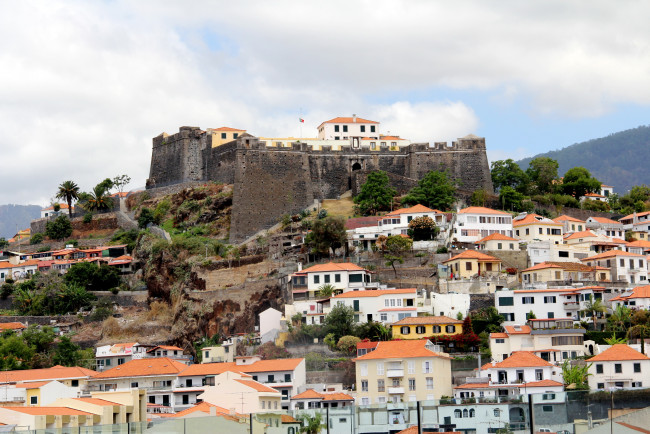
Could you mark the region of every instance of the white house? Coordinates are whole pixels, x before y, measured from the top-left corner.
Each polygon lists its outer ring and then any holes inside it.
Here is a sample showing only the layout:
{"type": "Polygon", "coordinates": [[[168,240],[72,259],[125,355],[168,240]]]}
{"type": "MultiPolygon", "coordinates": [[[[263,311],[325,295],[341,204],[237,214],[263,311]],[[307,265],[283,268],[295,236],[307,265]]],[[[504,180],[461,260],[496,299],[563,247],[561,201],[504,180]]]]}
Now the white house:
{"type": "Polygon", "coordinates": [[[625,235],[625,229],[622,223],[603,217],[589,217],[586,221],[586,225],[587,229],[592,229],[594,232],[605,235],[609,237],[614,237],[624,239],[625,235]]]}
{"type": "Polygon", "coordinates": [[[531,242],[527,243],[526,248],[529,259],[532,266],[545,262],[574,262],[587,257],[593,254],[588,247],[580,245],[558,244],[548,241],[540,241],[536,242],[531,242]]]}
{"type": "Polygon", "coordinates": [[[299,409],[332,408],[343,408],[354,404],[354,397],[340,391],[326,392],[318,392],[311,388],[291,398],[291,410],[299,409]]]}
{"type": "Polygon", "coordinates": [[[294,299],[315,298],[321,286],[330,284],[336,292],[341,292],[364,289],[369,286],[372,286],[371,279],[371,272],[353,263],[338,263],[330,262],[328,263],[315,265],[295,273],[291,275],[292,290],[294,299]]]}
{"type": "Polygon", "coordinates": [[[582,231],[586,229],[586,222],[577,218],[566,215],[562,215],[552,220],[557,223],[561,223],[564,225],[563,230],[564,234],[582,231]]]}
{"type": "Polygon", "coordinates": [[[352,117],[337,117],[322,123],[318,126],[318,140],[348,140],[353,147],[359,146],[361,138],[372,138],[379,139],[379,122],[369,120],[357,117],[355,113],[352,117]]]}
{"type": "Polygon", "coordinates": [[[483,238],[477,242],[481,250],[486,250],[490,251],[492,250],[499,251],[503,250],[514,251],[520,251],[519,240],[500,233],[495,233],[483,238]]]}
{"type": "Polygon", "coordinates": [[[234,413],[246,414],[277,411],[278,412],[282,411],[282,394],[277,390],[252,379],[249,375],[238,372],[227,371],[213,377],[214,384],[209,386],[205,386],[203,392],[199,394],[197,398],[201,401],[227,409],[234,413]]]}
{"type": "Polygon", "coordinates": [[[458,211],[454,225],[454,234],[453,238],[460,242],[473,243],[492,234],[497,233],[513,237],[512,216],[508,213],[483,207],[469,207],[458,211]]]}
{"type": "Polygon", "coordinates": [[[504,360],[516,351],[528,351],[548,362],[556,364],[568,359],[573,359],[585,355],[584,341],[585,329],[581,328],[574,328],[572,319],[557,319],[529,319],[527,325],[504,326],[505,333],[491,333],[489,340],[492,359],[497,362],[504,360]]]}
{"type": "Polygon", "coordinates": [[[261,340],[261,343],[269,342],[273,342],[282,328],[282,320],[283,316],[281,312],[273,308],[269,308],[259,314],[259,332],[261,340]]]}
{"type": "Polygon", "coordinates": [[[469,314],[470,302],[470,294],[450,293],[439,293],[431,292],[431,299],[432,311],[434,315],[443,316],[447,316],[453,318],[457,318],[459,313],[461,313],[464,319],[469,314]]]}
{"type": "Polygon", "coordinates": [[[362,291],[350,291],[335,296],[330,299],[331,306],[333,307],[337,304],[342,304],[354,309],[355,322],[365,322],[376,321],[388,324],[395,322],[407,317],[417,316],[417,311],[416,302],[417,292],[415,288],[406,288],[404,289],[370,290],[362,291]]]}
{"type": "MultiPolygon", "coordinates": [[[[51,217],[53,216],[60,215],[65,213],[67,216],[68,212],[68,208],[69,208],[67,203],[60,203],[59,206],[60,207],[59,211],[54,211],[54,205],[51,205],[48,207],[41,209],[41,218],[51,217]]],[[[73,215],[75,211],[75,207],[73,205],[72,210],[73,215]]]]}
{"type": "MultiPolygon", "coordinates": [[[[505,318],[504,325],[519,325],[524,324],[528,321],[531,310],[537,319],[571,319],[576,322],[581,320],[580,313],[590,300],[601,298],[606,288],[602,287],[590,286],[591,287],[567,288],[539,289],[505,290],[495,291],[495,304],[500,314],[505,318]]],[[[590,317],[583,316],[582,320],[589,321],[590,317]]]]}
{"type": "Polygon", "coordinates": [[[469,398],[473,397],[484,398],[506,397],[506,396],[542,393],[560,393],[564,391],[561,375],[561,369],[542,359],[531,352],[525,351],[517,351],[504,360],[499,362],[493,361],[482,366],[476,377],[464,384],[454,388],[454,396],[460,398],[469,398]]]}
{"type": "Polygon", "coordinates": [[[529,214],[523,213],[513,219],[512,224],[513,225],[514,237],[527,242],[536,241],[548,241],[557,244],[561,244],[563,240],[563,232],[564,224],[556,222],[550,219],[534,213],[529,214]]]}
{"type": "Polygon", "coordinates": [[[612,388],[646,388],[650,387],[650,358],[628,346],[624,344],[616,344],[599,354],[591,358],[586,362],[590,363],[588,381],[591,390],[608,390],[612,388]]]}
{"type": "Polygon", "coordinates": [[[617,305],[623,305],[633,309],[641,309],[650,310],[650,285],[646,285],[633,288],[618,296],[611,299],[610,300],[614,309],[617,305]]]}
{"type": "Polygon", "coordinates": [[[612,281],[624,281],[630,283],[644,283],[648,281],[648,273],[647,260],[645,255],[636,254],[620,250],[609,250],[609,251],[585,258],[580,261],[590,266],[597,266],[610,268],[611,272],[612,281]]]}
{"type": "Polygon", "coordinates": [[[619,219],[619,221],[623,226],[624,230],[641,230],[650,231],[650,211],[645,211],[647,212],[633,213],[619,219]]]}

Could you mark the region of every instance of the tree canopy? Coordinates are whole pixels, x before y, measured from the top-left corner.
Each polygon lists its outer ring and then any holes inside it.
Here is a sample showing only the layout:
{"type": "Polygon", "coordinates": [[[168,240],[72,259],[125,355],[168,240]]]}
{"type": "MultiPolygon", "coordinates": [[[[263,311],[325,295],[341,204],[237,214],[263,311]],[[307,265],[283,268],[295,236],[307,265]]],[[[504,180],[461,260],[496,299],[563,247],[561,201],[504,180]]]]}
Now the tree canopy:
{"type": "Polygon", "coordinates": [[[72,218],[72,201],[78,199],[80,190],[77,184],[70,180],[64,182],[58,187],[58,191],[56,195],[57,198],[67,201],[68,207],[69,217],[72,218]]]}
{"type": "Polygon", "coordinates": [[[54,221],[50,221],[46,223],[45,233],[50,239],[54,240],[58,240],[63,239],[69,237],[72,233],[72,226],[69,218],[64,215],[59,215],[54,221]]]}
{"type": "Polygon", "coordinates": [[[436,226],[435,222],[432,217],[426,216],[420,216],[422,217],[417,217],[411,220],[408,225],[408,235],[412,237],[413,241],[432,240],[438,235],[440,229],[436,226]]]}
{"type": "Polygon", "coordinates": [[[360,193],[353,198],[354,202],[357,206],[359,214],[366,215],[376,215],[378,211],[390,210],[392,200],[397,193],[395,189],[390,186],[390,181],[386,172],[382,171],[376,171],[368,174],[366,181],[361,187],[360,193]]]}
{"type": "Polygon", "coordinates": [[[325,318],[325,327],[328,334],[333,334],[333,339],[336,344],[341,337],[352,334],[354,329],[354,311],[352,307],[341,304],[338,304],[332,308],[330,312],[325,318]]]}
{"type": "Polygon", "coordinates": [[[510,187],[520,193],[526,193],[529,181],[527,174],[522,170],[518,164],[511,159],[505,160],[498,160],[491,163],[491,177],[495,190],[499,191],[505,187],[510,187]]]}
{"type": "Polygon", "coordinates": [[[421,179],[416,187],[412,188],[407,195],[402,198],[402,204],[406,204],[410,205],[421,204],[434,209],[446,210],[452,207],[455,200],[456,186],[454,181],[449,178],[447,172],[431,171],[421,179]]]}
{"type": "Polygon", "coordinates": [[[565,174],[561,185],[560,186],[561,191],[576,198],[577,199],[583,196],[587,193],[592,193],[600,191],[601,186],[601,182],[596,179],[597,178],[592,177],[589,171],[583,167],[575,167],[568,170],[565,174]]]}
{"type": "Polygon", "coordinates": [[[558,172],[559,162],[548,157],[538,157],[530,161],[526,174],[531,182],[536,193],[539,194],[551,193],[553,190],[554,183],[558,178],[558,172]]]}
{"type": "Polygon", "coordinates": [[[309,246],[313,253],[317,253],[323,255],[329,255],[330,251],[335,254],[336,250],[347,245],[347,233],[345,227],[345,220],[341,217],[330,217],[317,220],[313,223],[312,230],[305,238],[305,243],[309,246]]]}

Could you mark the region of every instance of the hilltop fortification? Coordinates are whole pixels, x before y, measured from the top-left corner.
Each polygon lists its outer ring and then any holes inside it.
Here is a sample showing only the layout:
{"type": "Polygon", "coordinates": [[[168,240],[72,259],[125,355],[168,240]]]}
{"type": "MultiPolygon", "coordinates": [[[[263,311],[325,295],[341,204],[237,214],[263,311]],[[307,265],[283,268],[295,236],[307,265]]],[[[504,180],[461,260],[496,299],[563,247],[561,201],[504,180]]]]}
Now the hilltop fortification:
{"type": "Polygon", "coordinates": [[[150,171],[147,188],[153,188],[191,181],[215,181],[234,185],[230,238],[232,242],[240,241],[262,229],[273,226],[283,214],[298,212],[313,205],[315,200],[336,198],[346,191],[358,187],[357,178],[373,170],[382,170],[391,174],[391,180],[400,191],[404,191],[431,170],[447,170],[453,178],[460,181],[463,189],[468,190],[483,188],[493,191],[486,152],[485,139],[470,135],[450,144],[437,142],[432,147],[427,143],[414,143],[399,147],[380,146],[376,150],[343,142],[334,146],[329,145],[315,146],[305,143],[295,142],[286,147],[283,143],[262,141],[257,137],[244,133],[228,143],[213,146],[215,135],[195,127],[181,127],[178,133],[171,135],[164,133],[154,138],[150,171]]]}

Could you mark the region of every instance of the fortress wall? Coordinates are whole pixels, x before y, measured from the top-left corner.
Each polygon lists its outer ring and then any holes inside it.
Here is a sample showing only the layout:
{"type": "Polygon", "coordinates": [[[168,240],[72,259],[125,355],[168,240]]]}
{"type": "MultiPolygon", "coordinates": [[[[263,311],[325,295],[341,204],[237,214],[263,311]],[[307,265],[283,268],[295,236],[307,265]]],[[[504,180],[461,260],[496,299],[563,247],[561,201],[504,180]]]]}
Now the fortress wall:
{"type": "Polygon", "coordinates": [[[234,206],[231,221],[230,241],[240,241],[260,230],[275,225],[284,213],[295,213],[311,205],[314,201],[308,156],[305,152],[295,151],[290,149],[269,151],[260,149],[240,148],[237,151],[233,202],[234,206]]]}
{"type": "Polygon", "coordinates": [[[233,184],[235,179],[237,142],[233,141],[214,148],[212,148],[209,144],[204,151],[204,155],[207,155],[208,164],[206,164],[207,175],[207,179],[227,184],[233,184]]]}
{"type": "Polygon", "coordinates": [[[203,180],[203,156],[201,150],[202,143],[201,130],[197,127],[181,127],[178,133],[171,135],[164,133],[153,139],[153,145],[149,179],[147,181],[147,187],[162,186],[180,182],[203,180]]]}

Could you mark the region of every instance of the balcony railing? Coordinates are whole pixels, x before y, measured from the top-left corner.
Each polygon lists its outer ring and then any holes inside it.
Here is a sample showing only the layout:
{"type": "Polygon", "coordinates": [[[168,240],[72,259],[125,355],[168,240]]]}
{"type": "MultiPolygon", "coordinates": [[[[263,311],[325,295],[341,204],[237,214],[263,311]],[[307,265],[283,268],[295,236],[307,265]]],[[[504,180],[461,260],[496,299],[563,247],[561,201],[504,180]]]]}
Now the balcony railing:
{"type": "Polygon", "coordinates": [[[391,394],[404,394],[405,390],[404,387],[388,387],[388,393],[391,394]]]}
{"type": "Polygon", "coordinates": [[[385,372],[387,372],[386,376],[390,378],[399,377],[403,377],[404,375],[404,370],[402,369],[389,369],[385,372]]]}

